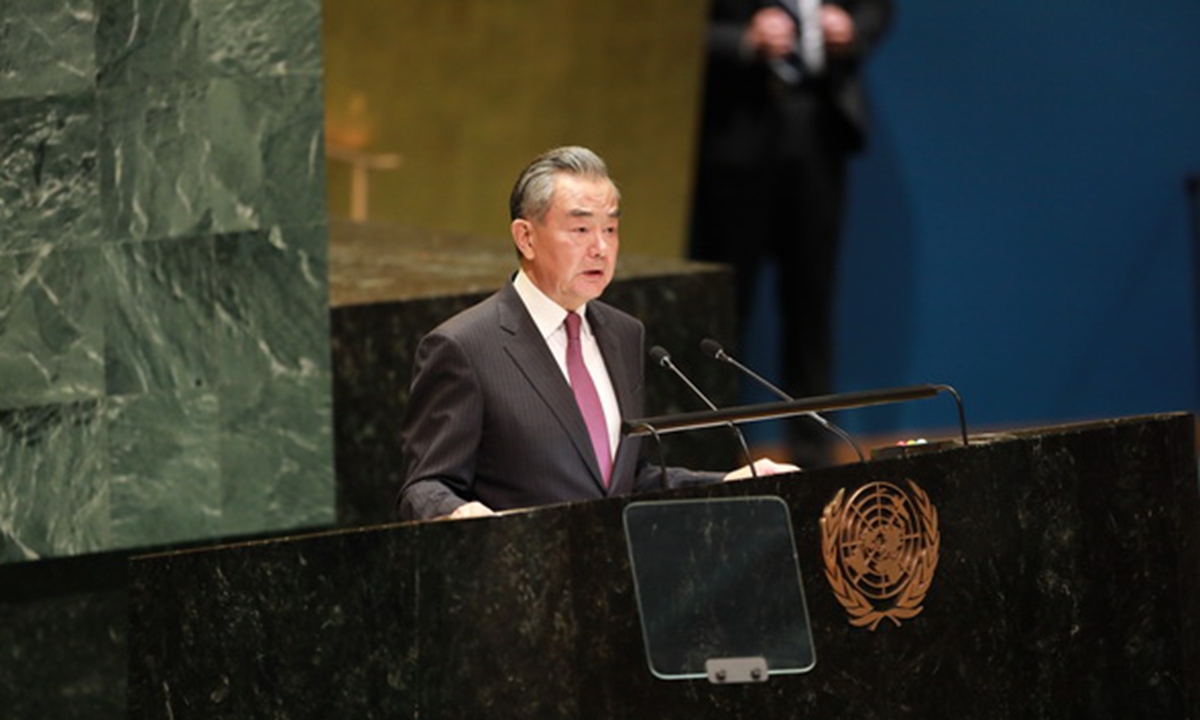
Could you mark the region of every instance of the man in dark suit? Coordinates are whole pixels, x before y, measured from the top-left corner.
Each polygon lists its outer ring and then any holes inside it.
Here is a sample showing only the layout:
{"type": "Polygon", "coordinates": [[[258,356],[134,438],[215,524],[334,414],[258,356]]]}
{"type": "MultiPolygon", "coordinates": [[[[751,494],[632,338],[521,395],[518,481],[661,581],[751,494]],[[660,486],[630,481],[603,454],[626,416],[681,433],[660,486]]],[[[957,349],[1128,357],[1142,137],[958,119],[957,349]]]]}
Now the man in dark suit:
{"type": "MultiPolygon", "coordinates": [[[[862,64],[890,24],[892,3],[882,0],[712,0],[702,122],[692,221],[692,257],[731,264],[735,270],[740,322],[747,322],[760,269],[769,258],[778,267],[778,302],[782,325],[784,387],[793,395],[803,397],[831,393],[832,321],[837,252],[842,226],[846,159],[864,146],[867,128],[866,106],[860,75],[862,64]]],[[[792,460],[808,468],[827,463],[826,432],[813,423],[796,419],[789,425],[792,460]]]]}
{"type": "MultiPolygon", "coordinates": [[[[583,147],[553,149],[534,160],[519,177],[510,197],[511,231],[521,268],[497,294],[443,323],[421,341],[402,435],[406,479],[398,501],[402,519],[481,516],[505,509],[600,498],[663,487],[661,470],[640,458],[641,440],[619,436],[620,419],[643,416],[643,326],[638,320],[597,300],[613,277],[619,246],[619,194],[601,158],[583,147]]],[[[666,485],[674,486],[750,476],[748,466],[727,475],[669,467],[666,485]]],[[[761,459],[754,464],[758,475],[792,470],[796,468],[761,459]]]]}

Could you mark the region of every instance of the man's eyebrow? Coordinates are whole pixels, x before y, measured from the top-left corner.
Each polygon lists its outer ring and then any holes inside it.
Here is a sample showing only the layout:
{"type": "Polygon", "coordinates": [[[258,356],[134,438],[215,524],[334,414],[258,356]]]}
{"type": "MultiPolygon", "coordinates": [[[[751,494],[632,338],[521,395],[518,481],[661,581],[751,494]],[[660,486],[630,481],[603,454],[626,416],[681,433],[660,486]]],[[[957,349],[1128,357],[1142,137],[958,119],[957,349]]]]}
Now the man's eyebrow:
{"type": "MultiPolygon", "coordinates": [[[[590,217],[594,216],[594,212],[580,208],[569,211],[569,215],[573,217],[590,217]]],[[[614,218],[619,218],[621,214],[620,209],[616,209],[607,213],[607,217],[614,218]]]]}

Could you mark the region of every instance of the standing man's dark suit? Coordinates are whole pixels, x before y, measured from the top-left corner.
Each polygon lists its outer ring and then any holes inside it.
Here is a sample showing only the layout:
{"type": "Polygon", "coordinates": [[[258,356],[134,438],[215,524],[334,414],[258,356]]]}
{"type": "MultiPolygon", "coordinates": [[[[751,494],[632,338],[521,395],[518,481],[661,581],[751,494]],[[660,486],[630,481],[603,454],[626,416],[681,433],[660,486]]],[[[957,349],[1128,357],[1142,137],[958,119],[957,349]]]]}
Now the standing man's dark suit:
{"type": "MultiPolygon", "coordinates": [[[[782,5],[772,0],[712,0],[702,121],[692,218],[691,251],[694,258],[731,264],[735,270],[740,321],[747,322],[763,262],[773,259],[779,271],[779,308],[782,321],[784,387],[795,396],[812,396],[831,392],[832,321],[837,249],[842,229],[846,159],[863,146],[867,132],[867,113],[860,72],[863,62],[890,25],[891,0],[826,0],[822,11],[852,22],[852,41],[837,44],[827,34],[825,70],[790,84],[781,80],[761,45],[756,51],[751,26],[764,12],[779,14],[782,5]]],[[[793,460],[806,467],[824,464],[825,456],[820,427],[795,420],[791,425],[793,460]]]]}
{"type": "MultiPolygon", "coordinates": [[[[598,300],[613,277],[619,246],[620,194],[602,159],[586,148],[564,146],[540,155],[519,175],[510,199],[511,231],[521,270],[494,296],[451,319],[421,340],[403,433],[405,480],[398,502],[401,518],[477,517],[512,508],[591,499],[663,487],[663,471],[640,460],[641,440],[619,437],[621,419],[643,417],[643,325],[638,321],[598,300]]],[[[667,485],[749,477],[749,467],[726,474],[667,469],[667,485]]],[[[758,475],[796,470],[764,459],[754,463],[758,475]]]]}
{"type": "MultiPolygon", "coordinates": [[[[400,511],[403,518],[431,517],[448,514],[469,497],[496,510],[598,498],[662,488],[660,468],[639,462],[641,439],[624,439],[617,450],[609,488],[604,487],[586,428],[569,386],[510,281],[501,291],[443,324],[424,338],[418,351],[414,385],[408,408],[408,416],[428,418],[424,423],[407,423],[403,438],[407,475],[400,511]]],[[[587,318],[601,348],[624,418],[643,417],[643,327],[640,321],[600,301],[587,303],[587,318]]],[[[670,485],[719,481],[723,473],[695,473],[679,468],[670,468],[670,485]]]]}

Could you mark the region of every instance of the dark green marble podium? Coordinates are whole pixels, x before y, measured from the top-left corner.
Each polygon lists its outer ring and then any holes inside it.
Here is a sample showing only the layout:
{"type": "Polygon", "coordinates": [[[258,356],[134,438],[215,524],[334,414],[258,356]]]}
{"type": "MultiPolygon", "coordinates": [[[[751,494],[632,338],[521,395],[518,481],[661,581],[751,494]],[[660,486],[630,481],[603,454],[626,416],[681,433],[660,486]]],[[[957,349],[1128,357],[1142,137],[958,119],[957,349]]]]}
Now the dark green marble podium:
{"type": "Polygon", "coordinates": [[[779,496],[790,509],[818,659],[807,674],[773,676],[765,683],[722,686],[703,680],[659,681],[647,669],[622,525],[623,499],[540,508],[498,518],[381,526],[140,558],[131,563],[130,704],[131,718],[690,718],[1199,718],[1200,708],[1200,499],[1191,415],[1166,415],[1042,429],[980,439],[969,447],[953,447],[805,473],[668,493],[669,497],[779,496]],[[852,625],[825,577],[819,518],[832,497],[871,482],[912,480],[922,488],[938,512],[940,559],[918,616],[871,630],[852,625]]]}

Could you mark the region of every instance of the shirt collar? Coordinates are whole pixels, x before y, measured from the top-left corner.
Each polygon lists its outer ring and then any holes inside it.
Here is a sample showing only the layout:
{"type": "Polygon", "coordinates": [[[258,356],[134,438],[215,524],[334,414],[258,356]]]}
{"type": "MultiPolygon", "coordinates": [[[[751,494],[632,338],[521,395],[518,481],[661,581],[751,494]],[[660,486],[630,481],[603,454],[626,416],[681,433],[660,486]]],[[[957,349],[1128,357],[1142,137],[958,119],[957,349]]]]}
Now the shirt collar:
{"type": "MultiPolygon", "coordinates": [[[[514,288],[529,312],[543,338],[547,338],[561,327],[568,312],[539,289],[522,269],[518,271],[513,282],[514,288]]],[[[581,324],[582,332],[590,335],[590,327],[586,318],[586,303],[576,310],[583,320],[581,324]]]]}

